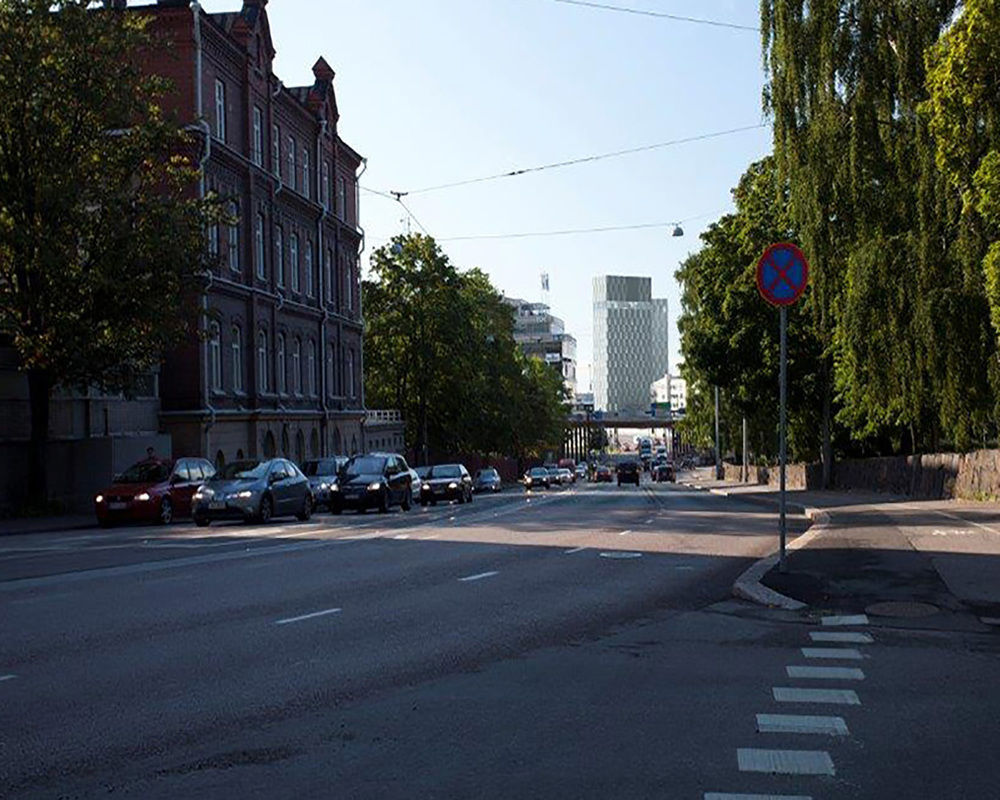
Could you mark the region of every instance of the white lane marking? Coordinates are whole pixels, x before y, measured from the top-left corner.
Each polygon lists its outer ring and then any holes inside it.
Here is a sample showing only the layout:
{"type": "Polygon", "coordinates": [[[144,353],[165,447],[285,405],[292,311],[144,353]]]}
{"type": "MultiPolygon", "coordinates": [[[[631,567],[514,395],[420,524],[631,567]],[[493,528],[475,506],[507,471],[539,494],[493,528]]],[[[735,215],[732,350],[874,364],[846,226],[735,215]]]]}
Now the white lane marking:
{"type": "Polygon", "coordinates": [[[834,765],[828,751],[770,750],[751,748],[739,748],[737,751],[739,770],[743,772],[753,772],[773,774],[802,775],[835,775],[834,765]]]}
{"type": "Polygon", "coordinates": [[[497,571],[491,571],[482,573],[457,579],[461,582],[468,582],[475,581],[487,578],[492,577],[500,573],[497,571]]]}
{"type": "Polygon", "coordinates": [[[654,520],[650,518],[651,519],[648,519],[644,520],[644,524],[649,524],[653,523],[654,520]]]}
{"type": "Polygon", "coordinates": [[[431,540],[440,538],[440,534],[433,534],[424,537],[420,537],[424,540],[431,540]]]}
{"type": "Polygon", "coordinates": [[[616,559],[633,559],[642,557],[642,553],[634,552],[622,552],[617,551],[613,552],[602,552],[598,555],[603,558],[616,559]]]}
{"type": "Polygon", "coordinates": [[[840,736],[847,736],[849,732],[844,718],[831,716],[788,715],[762,714],[756,714],[757,730],[761,733],[790,733],[813,734],[840,736]]]}
{"type": "Polygon", "coordinates": [[[632,529],[627,529],[625,530],[620,532],[619,535],[622,536],[632,533],[632,529]]]}
{"type": "Polygon", "coordinates": [[[688,565],[678,565],[674,567],[677,570],[688,571],[696,569],[694,566],[688,565]]]}
{"type": "Polygon", "coordinates": [[[862,670],[855,668],[831,667],[796,666],[786,666],[787,677],[801,679],[840,680],[864,680],[865,676],[862,670]]]}
{"type": "Polygon", "coordinates": [[[17,676],[14,674],[6,674],[4,675],[0,675],[0,682],[11,680],[16,678],[17,676]]]}
{"type": "Polygon", "coordinates": [[[942,516],[974,526],[995,534],[1000,533],[999,531],[987,525],[970,520],[968,520],[962,517],[948,512],[934,509],[934,511],[942,516]]]}
{"type": "Polygon", "coordinates": [[[405,540],[410,538],[409,534],[399,534],[395,536],[392,538],[395,540],[405,540]]]}
{"type": "Polygon", "coordinates": [[[281,619],[276,621],[275,624],[282,625],[292,623],[341,612],[342,608],[332,608],[290,618],[281,619]]]}
{"type": "Polygon", "coordinates": [[[572,554],[577,553],[583,551],[588,548],[582,546],[578,547],[564,551],[564,554],[572,554]]]}
{"type": "Polygon", "coordinates": [[[873,643],[873,639],[870,634],[859,632],[810,632],[811,641],[825,643],[844,643],[867,644],[873,643]]]}
{"type": "Polygon", "coordinates": [[[812,800],[811,796],[769,795],[730,793],[706,792],[704,795],[704,800],[812,800]]]}
{"type": "Polygon", "coordinates": [[[774,699],[779,702],[812,703],[851,705],[861,705],[861,701],[853,690],[830,689],[804,689],[784,687],[773,687],[772,692],[774,699]]]}
{"type": "Polygon", "coordinates": [[[804,647],[800,650],[805,658],[825,659],[856,660],[862,660],[864,656],[855,648],[816,648],[804,647]]]}
{"type": "Polygon", "coordinates": [[[823,617],[821,621],[824,626],[852,626],[869,625],[869,618],[864,613],[859,615],[847,615],[823,617]]]}

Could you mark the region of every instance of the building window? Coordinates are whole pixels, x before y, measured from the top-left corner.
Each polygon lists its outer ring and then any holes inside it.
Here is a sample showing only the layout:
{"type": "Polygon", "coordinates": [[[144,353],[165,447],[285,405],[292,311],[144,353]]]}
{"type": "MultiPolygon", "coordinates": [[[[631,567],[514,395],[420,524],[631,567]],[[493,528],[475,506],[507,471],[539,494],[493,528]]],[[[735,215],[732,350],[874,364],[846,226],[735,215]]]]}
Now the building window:
{"type": "Polygon", "coordinates": [[[348,349],[347,368],[347,396],[352,399],[355,397],[355,390],[354,353],[353,349],[348,349]]]}
{"type": "Polygon", "coordinates": [[[257,361],[258,375],[258,389],[260,393],[267,393],[269,389],[268,370],[268,358],[267,335],[266,331],[261,330],[258,335],[258,357],[257,361]]]}
{"type": "Polygon", "coordinates": [[[262,214],[258,213],[256,217],[255,236],[255,248],[256,274],[259,279],[263,280],[266,278],[265,265],[264,236],[264,219],[262,214]]]}
{"type": "Polygon", "coordinates": [[[353,267],[348,266],[347,273],[345,277],[346,289],[346,309],[349,311],[353,310],[354,306],[354,294],[353,290],[354,282],[353,267]]]}
{"type": "Polygon", "coordinates": [[[328,161],[324,161],[322,172],[322,202],[324,209],[329,210],[330,204],[330,165],[328,161]]]}
{"type": "Polygon", "coordinates": [[[288,181],[291,188],[296,188],[296,144],[293,136],[289,135],[287,139],[288,175],[288,181]]]}
{"type": "Polygon", "coordinates": [[[307,344],[306,369],[307,378],[306,383],[309,396],[316,396],[316,363],[315,346],[314,342],[310,340],[307,344]]]}
{"type": "Polygon", "coordinates": [[[215,84],[215,134],[217,139],[224,142],[226,141],[226,111],[225,86],[222,80],[216,79],[215,84]]]}
{"type": "Polygon", "coordinates": [[[286,355],[285,338],[284,334],[279,334],[277,338],[277,362],[276,366],[277,374],[277,390],[279,394],[285,394],[286,390],[286,355]]]}
{"type": "Polygon", "coordinates": [[[301,362],[301,341],[297,336],[293,342],[291,371],[292,370],[292,383],[294,395],[301,395],[302,385],[301,362]]]}
{"type": "Polygon", "coordinates": [[[302,154],[302,189],[303,193],[307,199],[311,199],[311,186],[310,163],[310,157],[308,148],[304,148],[302,154]]]}
{"type": "Polygon", "coordinates": [[[314,270],[313,257],[313,244],[311,240],[307,240],[305,254],[305,292],[308,297],[314,297],[315,293],[315,284],[313,270],[314,270]]]}
{"type": "Polygon", "coordinates": [[[263,139],[263,114],[260,108],[255,106],[253,110],[253,140],[252,159],[254,164],[258,166],[262,166],[263,160],[263,150],[264,146],[263,139]]]}
{"type": "Polygon", "coordinates": [[[213,391],[222,391],[222,383],[221,350],[220,331],[218,323],[212,323],[209,330],[210,335],[209,342],[209,350],[210,372],[211,387],[213,391]]]}
{"type": "Polygon", "coordinates": [[[227,245],[228,253],[228,261],[230,269],[235,272],[239,272],[240,268],[239,257],[239,229],[238,210],[235,202],[230,202],[227,209],[233,221],[228,228],[228,241],[227,245]]]}
{"type": "Polygon", "coordinates": [[[218,223],[215,223],[209,226],[208,235],[208,245],[209,253],[213,258],[218,257],[220,246],[220,227],[218,223]]]}
{"type": "Polygon", "coordinates": [[[280,129],[278,125],[272,125],[272,171],[280,180],[280,129]]]}
{"type": "Polygon", "coordinates": [[[297,294],[300,290],[299,246],[298,235],[293,233],[290,238],[290,261],[289,265],[291,290],[297,294]]]}
{"type": "Polygon", "coordinates": [[[332,271],[332,250],[328,248],[326,251],[326,257],[324,265],[324,274],[325,298],[327,303],[333,302],[334,294],[332,271]]]}
{"type": "Polygon", "coordinates": [[[234,325],[232,329],[232,341],[231,345],[232,361],[233,388],[234,392],[243,392],[242,335],[241,327],[234,325]]]}
{"type": "Polygon", "coordinates": [[[326,391],[327,397],[332,398],[335,396],[335,346],[333,342],[330,342],[327,347],[326,362],[326,381],[327,379],[326,391]]]}
{"type": "Polygon", "coordinates": [[[337,192],[335,213],[341,220],[346,220],[346,183],[343,176],[337,176],[337,192]]]}
{"type": "Polygon", "coordinates": [[[283,237],[281,228],[276,226],[274,230],[275,248],[275,262],[274,266],[275,274],[275,279],[277,286],[284,287],[285,283],[284,261],[283,252],[283,237]]]}

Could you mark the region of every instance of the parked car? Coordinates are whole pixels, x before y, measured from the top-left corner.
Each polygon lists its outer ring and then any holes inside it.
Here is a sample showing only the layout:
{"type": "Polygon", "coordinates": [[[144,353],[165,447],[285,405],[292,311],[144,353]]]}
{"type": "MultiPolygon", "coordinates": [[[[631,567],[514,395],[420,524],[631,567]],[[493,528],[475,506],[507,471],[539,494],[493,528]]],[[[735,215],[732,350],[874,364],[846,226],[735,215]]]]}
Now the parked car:
{"type": "Polygon", "coordinates": [[[429,472],[423,479],[420,498],[423,505],[440,501],[448,502],[455,500],[460,503],[471,502],[473,498],[472,479],[463,464],[442,464],[432,466],[429,472]]]}
{"type": "Polygon", "coordinates": [[[528,470],[524,477],[524,483],[526,490],[545,488],[550,488],[551,482],[551,477],[548,469],[541,467],[535,467],[528,470]]]}
{"type": "Polygon", "coordinates": [[[309,480],[293,462],[281,458],[266,460],[240,460],[228,464],[200,487],[194,495],[192,515],[197,526],[208,526],[213,520],[228,519],[268,522],[272,517],[294,515],[304,521],[310,518],[314,504],[309,480]]]}
{"type": "Polygon", "coordinates": [[[578,464],[575,469],[575,475],[577,479],[586,479],[587,473],[587,468],[585,464],[578,464]]]}
{"type": "Polygon", "coordinates": [[[595,472],[595,482],[613,482],[614,479],[611,467],[605,464],[597,465],[595,472]]]}
{"type": "Polygon", "coordinates": [[[339,514],[345,508],[355,509],[361,514],[369,508],[376,508],[384,514],[393,505],[398,505],[405,511],[410,509],[412,496],[411,473],[408,465],[402,456],[390,453],[372,453],[352,457],[342,469],[339,497],[334,499],[331,506],[332,513],[339,514]]]}
{"type": "Polygon", "coordinates": [[[111,484],[96,494],[94,498],[95,514],[100,525],[105,527],[124,522],[152,522],[169,525],[176,517],[190,516],[192,496],[200,485],[215,473],[215,468],[209,461],[199,458],[182,458],[176,460],[148,459],[138,462],[114,477],[111,484]]]}
{"type": "Polygon", "coordinates": [[[558,461],[557,467],[561,468],[565,468],[569,470],[571,474],[571,482],[576,482],[576,463],[574,459],[570,458],[563,458],[558,461]]]}
{"type": "Polygon", "coordinates": [[[640,486],[640,475],[641,469],[639,463],[633,460],[621,461],[617,466],[617,482],[620,487],[624,483],[633,483],[637,486],[640,486]]]}
{"type": "Polygon", "coordinates": [[[549,475],[549,488],[553,487],[560,486],[562,482],[558,467],[554,466],[545,467],[549,475]]]}
{"type": "Polygon", "coordinates": [[[668,461],[657,463],[653,468],[652,477],[653,481],[660,482],[676,482],[676,476],[673,464],[668,461]]]}
{"type": "Polygon", "coordinates": [[[477,493],[488,492],[498,492],[502,490],[502,482],[499,474],[495,468],[484,468],[477,471],[473,479],[473,491],[477,493]]]}
{"type": "Polygon", "coordinates": [[[313,495],[315,508],[330,507],[331,494],[339,491],[338,475],[340,470],[346,463],[348,459],[346,456],[332,456],[323,458],[307,460],[301,466],[301,471],[308,478],[313,495]]]}
{"type": "Polygon", "coordinates": [[[560,484],[566,485],[575,482],[575,473],[568,468],[559,468],[557,472],[560,484]]]}

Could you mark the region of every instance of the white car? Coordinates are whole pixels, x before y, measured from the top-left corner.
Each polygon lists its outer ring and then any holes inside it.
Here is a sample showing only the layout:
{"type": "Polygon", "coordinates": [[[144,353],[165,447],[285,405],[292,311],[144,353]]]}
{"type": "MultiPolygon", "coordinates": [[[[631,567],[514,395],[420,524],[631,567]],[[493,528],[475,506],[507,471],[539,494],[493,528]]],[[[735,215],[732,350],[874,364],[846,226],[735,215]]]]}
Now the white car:
{"type": "Polygon", "coordinates": [[[560,484],[564,485],[573,483],[574,480],[573,473],[569,468],[559,468],[557,472],[560,484]]]}

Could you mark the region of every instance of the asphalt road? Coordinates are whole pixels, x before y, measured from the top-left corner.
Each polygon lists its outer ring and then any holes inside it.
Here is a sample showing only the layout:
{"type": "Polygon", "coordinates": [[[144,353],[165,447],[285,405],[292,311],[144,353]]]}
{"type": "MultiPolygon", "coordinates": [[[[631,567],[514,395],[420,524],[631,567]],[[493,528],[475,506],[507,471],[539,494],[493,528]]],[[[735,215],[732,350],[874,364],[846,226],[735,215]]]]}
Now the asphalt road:
{"type": "MultiPolygon", "coordinates": [[[[801,792],[789,779],[747,774],[735,768],[742,727],[753,740],[753,717],[807,630],[802,623],[726,600],[735,575],[774,546],[774,517],[761,507],[669,485],[585,486],[557,491],[476,498],[474,503],[383,514],[319,516],[309,523],[149,527],[8,537],[0,546],[0,792],[13,797],[262,797],[699,797],[712,791],[841,797],[887,797],[858,788],[878,773],[865,750],[899,745],[877,735],[851,742],[844,769],[801,792]]],[[[963,664],[970,680],[993,655],[963,664]]],[[[970,704],[963,725],[980,721],[979,710],[970,704]]]]}

